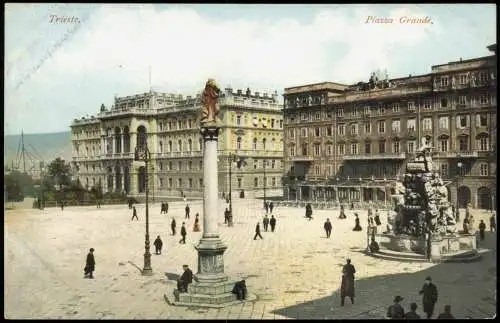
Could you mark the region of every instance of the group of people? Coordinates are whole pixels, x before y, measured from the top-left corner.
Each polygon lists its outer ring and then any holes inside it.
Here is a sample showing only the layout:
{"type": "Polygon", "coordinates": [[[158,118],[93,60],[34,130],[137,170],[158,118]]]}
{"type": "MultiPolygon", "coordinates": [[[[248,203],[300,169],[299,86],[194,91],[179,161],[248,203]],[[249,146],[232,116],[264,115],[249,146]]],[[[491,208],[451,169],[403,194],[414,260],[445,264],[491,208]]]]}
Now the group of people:
{"type": "MultiPolygon", "coordinates": [[[[418,293],[423,296],[422,302],[423,310],[428,320],[433,316],[435,305],[438,299],[438,293],[436,285],[432,283],[432,279],[429,275],[425,280],[423,287],[418,293]]],[[[393,303],[388,309],[387,314],[387,318],[392,319],[420,319],[421,317],[416,312],[418,307],[416,303],[411,303],[409,312],[405,313],[401,302],[405,299],[400,296],[396,296],[393,301],[393,303]]],[[[438,315],[437,319],[455,319],[451,312],[451,305],[444,305],[444,312],[438,315]]]]}

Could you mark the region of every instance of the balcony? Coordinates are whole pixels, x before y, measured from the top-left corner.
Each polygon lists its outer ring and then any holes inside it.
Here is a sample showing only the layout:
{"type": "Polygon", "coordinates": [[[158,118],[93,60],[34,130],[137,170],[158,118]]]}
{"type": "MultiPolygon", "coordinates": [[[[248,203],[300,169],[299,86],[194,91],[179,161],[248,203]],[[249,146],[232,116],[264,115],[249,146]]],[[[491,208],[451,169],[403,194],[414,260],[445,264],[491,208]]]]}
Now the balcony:
{"type": "Polygon", "coordinates": [[[151,154],[154,155],[156,159],[157,158],[177,158],[196,157],[202,157],[202,152],[201,150],[199,151],[191,151],[171,152],[167,152],[151,154]]]}
{"type": "Polygon", "coordinates": [[[444,152],[434,151],[432,154],[434,158],[477,158],[478,156],[478,152],[476,151],[456,152],[448,151],[450,152],[444,152]]]}
{"type": "Polygon", "coordinates": [[[230,154],[235,156],[248,157],[275,157],[282,158],[283,156],[283,151],[265,150],[236,150],[232,151],[224,150],[219,150],[218,153],[219,156],[229,156],[230,154]]]}
{"type": "Polygon", "coordinates": [[[404,153],[393,153],[371,154],[347,154],[341,157],[345,160],[375,160],[394,159],[401,160],[406,158],[406,153],[402,152],[404,153]]]}
{"type": "Polygon", "coordinates": [[[314,160],[313,156],[305,155],[303,156],[291,156],[289,157],[290,161],[295,162],[310,162],[314,160]]]}

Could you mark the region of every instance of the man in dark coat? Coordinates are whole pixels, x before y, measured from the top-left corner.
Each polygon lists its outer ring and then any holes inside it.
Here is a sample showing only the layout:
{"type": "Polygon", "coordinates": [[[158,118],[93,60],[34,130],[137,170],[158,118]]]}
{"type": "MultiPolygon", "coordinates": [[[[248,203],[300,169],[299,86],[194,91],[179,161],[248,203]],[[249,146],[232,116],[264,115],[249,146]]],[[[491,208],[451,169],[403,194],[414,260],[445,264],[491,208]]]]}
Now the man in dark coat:
{"type": "Polygon", "coordinates": [[[484,241],[485,237],[486,225],[483,220],[480,220],[479,228],[479,232],[481,241],[484,241]]]}
{"type": "Polygon", "coordinates": [[[173,218],[171,224],[172,235],[175,235],[176,233],[176,223],[175,218],[173,218]]]}
{"type": "Polygon", "coordinates": [[[347,262],[343,267],[342,271],[341,294],[341,306],[344,306],[344,301],[345,297],[350,297],[352,305],[353,303],[354,305],[354,298],[355,294],[354,289],[355,271],[356,273],[355,267],[351,264],[351,260],[347,258],[347,262]]]}
{"type": "Polygon", "coordinates": [[[274,232],[275,230],[276,223],[276,219],[273,214],[272,216],[271,214],[271,218],[269,223],[270,223],[271,228],[271,232],[274,232]]]}
{"type": "Polygon", "coordinates": [[[229,222],[229,218],[230,214],[229,208],[225,208],[224,215],[224,224],[227,224],[229,222]]]}
{"type": "Polygon", "coordinates": [[[233,288],[232,293],[237,295],[237,299],[241,301],[243,301],[246,297],[247,291],[245,279],[240,281],[236,282],[233,288]]]}
{"type": "Polygon", "coordinates": [[[87,256],[86,261],[86,265],[84,269],[84,278],[88,278],[93,279],[93,272],[95,269],[95,259],[93,254],[94,250],[94,248],[90,248],[90,250],[87,256]]]}
{"type": "Polygon", "coordinates": [[[455,319],[455,318],[451,313],[451,305],[445,305],[444,308],[444,313],[439,314],[437,318],[438,319],[455,319]]]}
{"type": "Polygon", "coordinates": [[[410,311],[406,313],[404,318],[407,320],[414,319],[418,319],[422,318],[416,313],[417,307],[418,307],[416,303],[412,302],[414,303],[411,303],[410,308],[411,309],[410,311]]]}
{"type": "Polygon", "coordinates": [[[132,220],[135,218],[138,220],[137,212],[135,206],[133,208],[133,215],[131,219],[132,220]]]}
{"type": "Polygon", "coordinates": [[[185,222],[183,222],[182,225],[180,233],[182,237],[182,239],[178,242],[182,244],[186,244],[186,238],[187,232],[185,226],[185,222]]]}
{"type": "Polygon", "coordinates": [[[263,222],[264,231],[266,231],[267,233],[269,224],[269,219],[267,215],[267,213],[264,217],[263,222]]]}
{"type": "Polygon", "coordinates": [[[435,303],[437,302],[438,297],[438,293],[436,285],[433,284],[430,276],[428,276],[425,280],[425,284],[419,292],[420,295],[424,294],[423,295],[423,310],[427,315],[427,319],[430,319],[432,317],[434,310],[435,303]]]}
{"type": "Polygon", "coordinates": [[[312,213],[313,215],[312,207],[310,203],[309,202],[306,206],[306,219],[307,217],[310,221],[312,218],[312,213]]]}
{"type": "Polygon", "coordinates": [[[330,238],[331,233],[332,229],[332,225],[328,217],[326,221],[324,224],[324,229],[326,233],[326,237],[329,238],[330,238]]]}
{"type": "Polygon", "coordinates": [[[168,202],[165,202],[165,214],[168,214],[169,205],[168,202]]]}
{"type": "Polygon", "coordinates": [[[493,213],[490,218],[490,232],[494,232],[495,231],[496,233],[496,224],[495,213],[493,213]]]}
{"type": "Polygon", "coordinates": [[[403,307],[399,304],[403,299],[404,298],[400,296],[396,296],[394,299],[393,303],[388,309],[387,313],[387,317],[391,319],[404,319],[405,316],[403,307]]]}
{"type": "Polygon", "coordinates": [[[162,202],[161,205],[161,210],[160,214],[163,214],[165,211],[165,203],[162,202]]]}
{"type": "Polygon", "coordinates": [[[188,219],[190,218],[190,208],[188,204],[187,204],[185,208],[185,218],[188,219]]]}
{"type": "Polygon", "coordinates": [[[159,255],[160,253],[161,255],[162,244],[163,246],[162,239],[161,241],[160,236],[157,236],[157,237],[154,242],[155,250],[155,254],[159,255]]]}
{"type": "Polygon", "coordinates": [[[269,211],[269,203],[268,202],[264,202],[264,207],[266,211],[266,215],[269,211]]]}
{"type": "Polygon", "coordinates": [[[188,290],[188,285],[192,283],[193,279],[193,272],[189,269],[188,265],[183,265],[184,272],[183,273],[177,282],[177,290],[181,293],[186,293],[188,290]]]}
{"type": "Polygon", "coordinates": [[[269,207],[270,213],[272,213],[274,208],[274,206],[273,202],[270,202],[269,207]]]}
{"type": "Polygon", "coordinates": [[[254,239],[255,241],[257,237],[260,237],[262,239],[264,238],[261,236],[260,229],[260,223],[258,222],[256,226],[254,239]]]}

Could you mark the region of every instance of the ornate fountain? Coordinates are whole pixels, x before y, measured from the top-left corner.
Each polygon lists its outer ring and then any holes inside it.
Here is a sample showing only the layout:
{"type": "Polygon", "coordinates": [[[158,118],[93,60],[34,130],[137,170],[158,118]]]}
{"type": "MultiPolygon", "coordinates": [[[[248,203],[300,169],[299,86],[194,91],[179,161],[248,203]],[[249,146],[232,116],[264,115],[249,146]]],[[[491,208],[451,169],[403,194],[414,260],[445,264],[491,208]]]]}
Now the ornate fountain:
{"type": "Polygon", "coordinates": [[[392,198],[396,215],[392,221],[392,232],[387,232],[381,236],[381,246],[393,251],[405,253],[410,252],[423,255],[429,260],[435,261],[450,260],[454,257],[477,256],[475,235],[465,234],[459,234],[450,202],[448,198],[448,191],[439,174],[433,168],[431,153],[432,148],[422,139],[422,145],[418,150],[415,159],[406,165],[406,171],[402,183],[398,182],[395,187],[395,193],[392,198]]]}

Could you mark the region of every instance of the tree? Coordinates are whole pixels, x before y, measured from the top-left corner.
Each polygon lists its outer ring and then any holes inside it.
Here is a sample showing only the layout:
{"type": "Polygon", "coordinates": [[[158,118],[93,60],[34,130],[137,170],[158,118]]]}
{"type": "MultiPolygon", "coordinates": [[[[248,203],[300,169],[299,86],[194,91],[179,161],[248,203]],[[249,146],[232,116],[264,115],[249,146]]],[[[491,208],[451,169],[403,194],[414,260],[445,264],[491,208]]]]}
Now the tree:
{"type": "Polygon", "coordinates": [[[19,184],[19,181],[11,176],[7,175],[6,177],[5,175],[5,187],[7,195],[7,200],[10,201],[22,201],[24,198],[21,187],[19,184]]]}
{"type": "Polygon", "coordinates": [[[16,170],[17,171],[13,171],[9,174],[4,177],[6,182],[10,180],[10,183],[16,183],[16,186],[18,186],[20,190],[23,194],[23,196],[29,196],[33,195],[34,191],[34,184],[33,180],[31,176],[25,173],[20,172],[16,170]]]}
{"type": "Polygon", "coordinates": [[[62,159],[58,157],[54,160],[48,165],[48,176],[53,180],[54,184],[59,186],[59,190],[62,191],[63,186],[71,185],[71,168],[69,164],[68,164],[62,159]]]}

